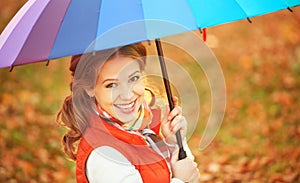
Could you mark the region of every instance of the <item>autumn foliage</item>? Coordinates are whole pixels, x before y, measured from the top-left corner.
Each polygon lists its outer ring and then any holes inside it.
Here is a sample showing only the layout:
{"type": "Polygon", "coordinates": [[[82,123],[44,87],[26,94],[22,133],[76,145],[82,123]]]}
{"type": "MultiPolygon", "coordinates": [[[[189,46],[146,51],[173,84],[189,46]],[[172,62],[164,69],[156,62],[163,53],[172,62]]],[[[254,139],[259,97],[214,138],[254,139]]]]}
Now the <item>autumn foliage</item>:
{"type": "MultiPolygon", "coordinates": [[[[201,182],[216,182],[234,183],[239,182],[300,182],[300,28],[300,8],[296,7],[292,13],[287,10],[252,18],[253,23],[251,24],[244,20],[207,29],[207,44],[214,52],[224,72],[227,92],[226,113],[221,127],[214,141],[203,151],[199,151],[199,143],[203,129],[203,125],[199,125],[189,141],[192,150],[196,157],[201,174],[201,182]]],[[[52,61],[47,68],[44,63],[32,64],[15,68],[11,73],[6,69],[0,69],[0,182],[74,182],[75,164],[67,159],[62,152],[60,142],[64,129],[55,124],[55,118],[65,96],[69,94],[69,88],[68,57],[57,61],[52,61]]],[[[7,0],[0,2],[0,28],[1,32],[18,8],[27,0],[7,0]]]]}

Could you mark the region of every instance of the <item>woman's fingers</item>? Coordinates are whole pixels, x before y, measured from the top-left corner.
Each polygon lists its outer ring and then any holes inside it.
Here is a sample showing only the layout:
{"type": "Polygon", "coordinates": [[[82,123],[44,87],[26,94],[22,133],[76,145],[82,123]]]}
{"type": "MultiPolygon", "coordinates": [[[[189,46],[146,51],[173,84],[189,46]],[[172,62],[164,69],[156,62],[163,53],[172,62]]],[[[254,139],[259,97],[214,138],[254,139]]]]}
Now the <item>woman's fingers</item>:
{"type": "Polygon", "coordinates": [[[175,135],[178,130],[182,131],[181,132],[182,138],[185,138],[186,133],[187,125],[185,118],[182,115],[182,109],[179,105],[178,107],[178,99],[177,97],[173,97],[173,101],[175,106],[174,109],[173,108],[171,112],[169,106],[166,106],[166,115],[163,117],[161,122],[162,126],[162,133],[166,139],[167,142],[171,144],[175,144],[176,142],[176,137],[175,135]]]}
{"type": "Polygon", "coordinates": [[[175,117],[172,121],[170,125],[171,131],[176,132],[181,129],[184,129],[186,126],[186,121],[184,116],[180,115],[179,115],[175,117]]]}
{"type": "Polygon", "coordinates": [[[181,115],[177,116],[172,120],[172,121],[168,123],[168,133],[164,133],[164,135],[166,139],[167,143],[172,144],[176,144],[177,142],[176,135],[175,137],[176,132],[180,130],[181,132],[181,138],[184,139],[186,135],[187,125],[185,118],[181,115]]]}
{"type": "Polygon", "coordinates": [[[168,120],[171,120],[175,117],[182,114],[182,108],[178,106],[177,106],[169,113],[168,118],[168,120]]]}

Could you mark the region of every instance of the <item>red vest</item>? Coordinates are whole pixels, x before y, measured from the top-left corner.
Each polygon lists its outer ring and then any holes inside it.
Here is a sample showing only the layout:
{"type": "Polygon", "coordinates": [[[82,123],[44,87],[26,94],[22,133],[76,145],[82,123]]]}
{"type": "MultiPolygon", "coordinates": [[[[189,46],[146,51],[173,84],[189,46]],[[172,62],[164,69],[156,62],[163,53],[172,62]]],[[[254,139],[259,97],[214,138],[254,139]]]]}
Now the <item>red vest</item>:
{"type": "MultiPolygon", "coordinates": [[[[85,168],[86,162],[90,154],[95,148],[103,146],[109,146],[117,150],[125,156],[135,167],[139,172],[141,176],[144,183],[154,183],[152,182],[169,183],[170,181],[170,172],[167,164],[165,160],[158,154],[148,146],[145,139],[141,136],[121,129],[100,119],[96,114],[90,122],[91,127],[87,128],[82,138],[78,147],[77,157],[76,164],[76,179],[78,183],[88,183],[88,181],[85,172],[85,168]]],[[[157,131],[157,125],[156,128],[157,131]]]]}

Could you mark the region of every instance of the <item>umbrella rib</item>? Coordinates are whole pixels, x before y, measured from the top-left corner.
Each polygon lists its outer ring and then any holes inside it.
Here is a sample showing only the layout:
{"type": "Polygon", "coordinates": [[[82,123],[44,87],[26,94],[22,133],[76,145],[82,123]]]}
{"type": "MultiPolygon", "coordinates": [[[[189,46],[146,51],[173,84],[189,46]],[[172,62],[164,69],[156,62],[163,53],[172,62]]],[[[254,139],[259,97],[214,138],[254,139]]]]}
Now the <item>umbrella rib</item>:
{"type": "Polygon", "coordinates": [[[141,9],[143,13],[142,14],[143,17],[142,17],[144,21],[145,32],[147,39],[148,43],[149,43],[151,39],[149,38],[148,33],[147,25],[146,24],[147,20],[145,18],[145,12],[143,4],[143,0],[140,0],[141,4],[140,2],[141,9]]]}
{"type": "Polygon", "coordinates": [[[240,5],[240,3],[235,0],[234,2],[236,2],[236,3],[244,13],[246,16],[249,23],[252,23],[252,20],[251,22],[250,17],[243,7],[240,5]]]}
{"type": "MultiPolygon", "coordinates": [[[[99,25],[100,21],[100,17],[101,13],[100,12],[101,12],[102,2],[101,0],[101,3],[99,3],[99,14],[96,26],[97,30],[95,32],[96,36],[95,34],[95,40],[99,39],[98,38],[99,25]]],[[[96,51],[95,44],[93,50],[94,50],[93,52],[93,56],[95,53],[95,49],[96,51]]]]}
{"type": "MultiPolygon", "coordinates": [[[[60,26],[55,36],[55,38],[51,47],[51,50],[48,56],[48,59],[46,61],[46,66],[48,66],[51,59],[54,59],[56,58],[54,57],[51,58],[51,53],[53,49],[55,46],[55,44],[58,38],[59,33],[61,29],[62,24],[64,23],[64,18],[61,22],[60,20],[60,26]]],[[[71,1],[70,1],[67,8],[66,9],[65,13],[64,11],[64,15],[63,17],[65,17],[65,15],[66,15],[71,4],[71,1]]]]}
{"type": "MultiPolygon", "coordinates": [[[[38,17],[35,21],[35,22],[31,28],[31,30],[25,40],[24,43],[23,47],[20,50],[20,52],[18,56],[16,58],[12,66],[16,66],[16,64],[15,64],[20,55],[21,52],[22,53],[25,48],[26,43],[28,43],[30,35],[32,34],[32,29],[33,31],[36,26],[36,21],[37,23],[40,19],[41,15],[43,15],[44,11],[41,11],[39,16],[38,17]]],[[[50,7],[50,2],[51,4],[50,0],[45,4],[44,8],[46,9],[49,5],[50,7]]],[[[44,59],[40,58],[34,61],[39,62],[41,62],[46,61],[44,59]]],[[[46,57],[48,58],[47,61],[49,59],[49,55],[46,57]]],[[[47,66],[50,63],[46,63],[47,66]]],[[[10,69],[13,70],[13,67],[10,69]]],[[[54,43],[53,44],[54,46],[54,43]]]]}
{"type": "MultiPolygon", "coordinates": [[[[19,55],[22,51],[24,47],[23,46],[21,47],[20,48],[18,55],[17,54],[14,60],[10,65],[10,70],[8,71],[12,72],[15,65],[16,67],[16,64],[15,63],[19,56],[19,55]]],[[[27,14],[30,9],[32,9],[33,4],[31,4],[31,5],[24,14],[23,16],[27,14]]],[[[25,45],[28,39],[28,36],[24,39],[23,44],[25,45]]],[[[28,35],[30,35],[31,32],[34,26],[33,26],[30,29],[30,31],[28,31],[28,35]]],[[[34,24],[38,21],[38,17],[37,19],[35,19],[34,23],[31,23],[34,25],[36,25],[34,24]]],[[[28,4],[31,2],[26,2],[26,4],[21,8],[26,7],[24,6],[28,4]]],[[[12,31],[13,33],[16,28],[15,26],[12,31]]],[[[45,6],[46,6],[50,3],[48,1],[45,6]]],[[[39,13],[42,14],[42,12],[39,13]]]]}

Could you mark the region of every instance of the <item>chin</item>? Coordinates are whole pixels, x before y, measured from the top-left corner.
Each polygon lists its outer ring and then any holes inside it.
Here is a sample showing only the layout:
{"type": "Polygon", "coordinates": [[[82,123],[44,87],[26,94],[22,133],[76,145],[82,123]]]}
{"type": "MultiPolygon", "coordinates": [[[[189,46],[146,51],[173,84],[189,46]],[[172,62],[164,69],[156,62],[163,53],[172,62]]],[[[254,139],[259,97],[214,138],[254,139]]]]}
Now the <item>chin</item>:
{"type": "Polygon", "coordinates": [[[117,115],[119,120],[120,121],[125,124],[125,123],[129,123],[136,120],[137,118],[137,114],[131,114],[127,115],[121,114],[122,115],[117,115]]]}

